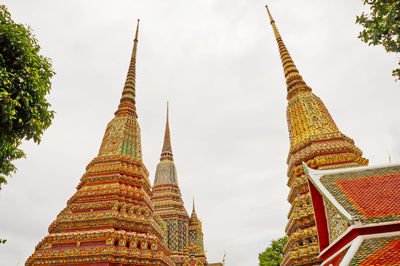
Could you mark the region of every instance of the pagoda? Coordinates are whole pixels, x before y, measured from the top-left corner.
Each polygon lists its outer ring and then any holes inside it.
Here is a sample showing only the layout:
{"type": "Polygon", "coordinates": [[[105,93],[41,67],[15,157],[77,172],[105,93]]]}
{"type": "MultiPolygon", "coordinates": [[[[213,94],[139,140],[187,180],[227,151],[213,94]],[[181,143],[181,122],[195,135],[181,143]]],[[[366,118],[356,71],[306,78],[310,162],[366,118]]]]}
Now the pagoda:
{"type": "Polygon", "coordinates": [[[187,258],[187,248],[192,245],[195,246],[195,256],[202,259],[198,261],[202,265],[207,265],[207,263],[204,252],[203,237],[201,229],[201,224],[198,219],[193,204],[193,211],[190,219],[185,208],[178,182],[177,173],[173,157],[169,125],[169,109],[167,104],[167,113],[164,140],[160,160],[157,166],[154,180],[152,201],[155,208],[155,213],[159,215],[165,223],[167,227],[167,231],[166,242],[171,253],[171,257],[176,265],[184,265],[187,258]]]}
{"type": "Polygon", "coordinates": [[[135,79],[139,21],[138,22],[130,64],[120,103],[114,117],[108,124],[98,155],[88,165],[85,173],[82,177],[75,193],[68,201],[66,206],[49,227],[49,234],[36,246],[34,254],[27,260],[26,265],[89,265],[105,266],[142,265],[175,265],[169,256],[170,252],[166,243],[166,226],[162,219],[156,214],[151,198],[152,194],[150,182],[148,178],[149,173],[143,163],[142,156],[140,130],[137,118],[135,103],[135,79]]]}
{"type": "Polygon", "coordinates": [[[353,140],[346,136],[339,130],[321,99],[314,94],[309,86],[304,81],[292,59],[283,41],[269,10],[266,5],[268,14],[278,46],[287,87],[287,119],[289,132],[290,148],[287,160],[288,168],[287,174],[288,178],[287,184],[290,188],[288,199],[291,206],[288,216],[289,220],[285,229],[289,239],[284,249],[285,255],[281,265],[314,265],[322,262],[318,257],[319,250],[316,223],[307,180],[301,162],[305,162],[308,167],[321,170],[363,166],[368,165],[368,160],[362,157],[362,151],[355,145],[353,140]]]}

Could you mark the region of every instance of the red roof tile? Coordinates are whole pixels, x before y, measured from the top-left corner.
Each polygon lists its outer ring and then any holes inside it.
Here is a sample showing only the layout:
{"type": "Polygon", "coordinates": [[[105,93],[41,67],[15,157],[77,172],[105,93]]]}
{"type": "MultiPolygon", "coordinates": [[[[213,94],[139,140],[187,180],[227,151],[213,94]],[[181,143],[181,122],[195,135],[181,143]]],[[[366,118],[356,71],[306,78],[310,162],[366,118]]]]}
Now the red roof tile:
{"type": "Polygon", "coordinates": [[[365,266],[370,265],[400,265],[400,236],[396,236],[392,237],[388,237],[374,238],[364,240],[353,258],[350,263],[350,265],[361,265],[365,266]]]}
{"type": "Polygon", "coordinates": [[[337,180],[334,182],[346,195],[360,213],[366,217],[377,217],[391,215],[400,215],[400,174],[392,174],[390,175],[378,175],[370,177],[362,177],[350,179],[337,180]]]}
{"type": "Polygon", "coordinates": [[[350,214],[358,216],[363,223],[376,223],[400,220],[400,166],[392,166],[388,166],[372,169],[360,169],[354,168],[354,170],[350,171],[344,169],[343,172],[338,172],[322,175],[320,179],[321,183],[342,207],[350,214]]]}

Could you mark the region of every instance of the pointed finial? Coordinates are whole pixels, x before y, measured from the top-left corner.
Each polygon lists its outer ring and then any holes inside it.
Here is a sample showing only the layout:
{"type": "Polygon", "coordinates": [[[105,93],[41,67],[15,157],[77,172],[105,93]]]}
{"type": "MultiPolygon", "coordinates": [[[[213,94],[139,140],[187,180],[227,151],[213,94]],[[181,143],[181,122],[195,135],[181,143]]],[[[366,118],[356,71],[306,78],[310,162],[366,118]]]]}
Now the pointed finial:
{"type": "Polygon", "coordinates": [[[160,160],[168,160],[166,159],[173,161],[173,156],[171,143],[169,125],[169,103],[167,100],[166,124],[165,133],[164,137],[164,141],[162,151],[160,160]]]}
{"type": "Polygon", "coordinates": [[[193,207],[190,219],[190,224],[196,224],[201,226],[201,223],[197,216],[197,214],[195,208],[195,200],[193,195],[193,207]]]}
{"type": "Polygon", "coordinates": [[[268,5],[265,5],[266,8],[270,19],[271,24],[274,23],[276,22],[274,21],[268,7],[268,5]]]}
{"type": "Polygon", "coordinates": [[[195,200],[193,195],[193,206],[191,216],[191,220],[196,221],[198,220],[197,215],[195,208],[195,200]]]}
{"type": "Polygon", "coordinates": [[[137,24],[136,31],[133,48],[132,50],[131,59],[126,79],[120,102],[118,109],[115,114],[116,115],[123,114],[127,113],[136,117],[137,117],[135,103],[135,97],[136,93],[135,89],[136,81],[136,58],[138,38],[139,26],[139,18],[137,24]]]}
{"type": "Polygon", "coordinates": [[[166,119],[168,123],[169,120],[169,101],[167,101],[167,110],[166,119]]]}
{"type": "Polygon", "coordinates": [[[138,42],[136,41],[138,41],[138,37],[139,27],[140,19],[138,19],[137,22],[136,32],[134,41],[138,42]]]}
{"type": "Polygon", "coordinates": [[[271,23],[278,46],[283,67],[284,73],[286,80],[288,95],[288,99],[295,95],[299,91],[311,91],[311,88],[307,86],[299,72],[290,55],[275,24],[275,22],[267,5],[266,6],[267,12],[271,23]]]}

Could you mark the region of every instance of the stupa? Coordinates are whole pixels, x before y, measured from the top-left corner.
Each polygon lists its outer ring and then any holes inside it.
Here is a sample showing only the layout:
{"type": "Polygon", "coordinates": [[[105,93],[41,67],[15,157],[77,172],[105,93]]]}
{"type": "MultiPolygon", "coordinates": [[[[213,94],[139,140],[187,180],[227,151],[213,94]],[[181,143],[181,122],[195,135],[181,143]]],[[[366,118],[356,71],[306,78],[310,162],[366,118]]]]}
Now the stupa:
{"type": "Polygon", "coordinates": [[[169,108],[167,102],[167,113],[164,140],[160,160],[157,166],[154,180],[152,201],[155,208],[155,213],[159,215],[166,224],[168,230],[166,242],[171,252],[171,257],[176,265],[186,265],[188,256],[187,247],[194,246],[195,248],[191,250],[200,265],[207,265],[207,262],[204,250],[203,235],[201,227],[201,223],[198,219],[193,205],[193,211],[190,219],[185,208],[178,182],[178,178],[173,156],[169,124],[169,108]]]}
{"type": "Polygon", "coordinates": [[[99,266],[148,265],[175,265],[171,258],[166,239],[167,228],[163,220],[155,212],[154,206],[151,200],[152,194],[150,182],[148,178],[149,174],[143,163],[140,132],[135,105],[136,83],[136,59],[139,25],[138,21],[131,59],[120,103],[113,119],[108,123],[98,155],[89,164],[77,187],[76,193],[68,200],[67,205],[49,227],[49,234],[36,246],[34,254],[27,260],[26,265],[93,265],[99,266]]]}
{"type": "Polygon", "coordinates": [[[342,133],[338,128],[321,99],[315,95],[303,79],[292,59],[285,45],[267,6],[266,7],[278,46],[286,81],[288,106],[286,111],[289,132],[290,148],[287,160],[288,168],[287,172],[288,180],[287,184],[290,188],[288,199],[291,206],[288,216],[289,220],[285,229],[289,239],[284,249],[285,256],[281,265],[311,265],[318,264],[322,261],[318,258],[319,252],[318,239],[312,202],[307,180],[301,162],[305,162],[308,167],[320,170],[364,166],[368,164],[368,160],[362,157],[362,151],[355,145],[353,140],[342,133]]]}

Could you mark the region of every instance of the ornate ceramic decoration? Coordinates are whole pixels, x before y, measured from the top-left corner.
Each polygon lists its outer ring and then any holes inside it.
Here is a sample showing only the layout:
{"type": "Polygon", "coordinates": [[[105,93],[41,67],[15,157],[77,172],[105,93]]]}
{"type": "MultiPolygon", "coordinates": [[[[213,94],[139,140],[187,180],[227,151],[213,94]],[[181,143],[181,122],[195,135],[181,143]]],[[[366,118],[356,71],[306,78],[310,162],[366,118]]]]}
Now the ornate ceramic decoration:
{"type": "Polygon", "coordinates": [[[362,157],[362,151],[354,145],[354,141],[341,133],[320,98],[313,94],[311,89],[304,81],[292,59],[284,43],[267,6],[267,10],[278,46],[287,87],[287,119],[289,132],[290,148],[287,161],[288,167],[288,185],[290,189],[288,200],[293,206],[288,214],[289,220],[286,230],[289,240],[284,250],[286,254],[282,263],[284,265],[302,265],[319,263],[318,254],[318,239],[315,227],[315,220],[312,208],[311,200],[304,200],[310,197],[307,183],[302,166],[302,162],[315,169],[330,169],[368,165],[368,161],[362,157]]]}
{"type": "Polygon", "coordinates": [[[166,243],[167,226],[155,211],[151,199],[152,193],[147,171],[142,160],[140,133],[135,104],[135,67],[139,23],[138,23],[131,60],[120,103],[114,117],[108,125],[97,157],[88,165],[75,194],[68,200],[66,208],[60,212],[56,219],[49,227],[49,234],[36,246],[34,254],[27,260],[26,265],[122,265],[175,265],[170,256],[170,252],[166,243]]]}
{"type": "Polygon", "coordinates": [[[164,142],[161,154],[160,162],[157,166],[154,183],[152,201],[155,207],[155,213],[161,216],[167,227],[167,243],[171,253],[171,257],[177,265],[182,265],[186,262],[187,248],[191,245],[195,245],[199,248],[196,254],[196,259],[207,265],[206,258],[203,246],[203,237],[202,230],[193,207],[193,211],[192,218],[189,217],[184,206],[180,189],[178,185],[178,181],[176,169],[173,157],[170,135],[168,111],[168,104],[167,107],[167,118],[164,138],[164,142]]]}

